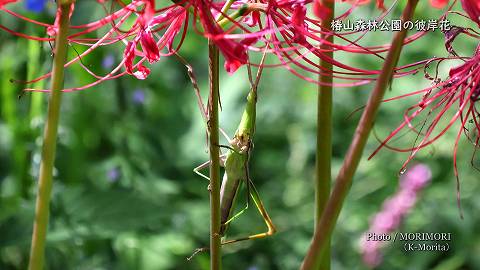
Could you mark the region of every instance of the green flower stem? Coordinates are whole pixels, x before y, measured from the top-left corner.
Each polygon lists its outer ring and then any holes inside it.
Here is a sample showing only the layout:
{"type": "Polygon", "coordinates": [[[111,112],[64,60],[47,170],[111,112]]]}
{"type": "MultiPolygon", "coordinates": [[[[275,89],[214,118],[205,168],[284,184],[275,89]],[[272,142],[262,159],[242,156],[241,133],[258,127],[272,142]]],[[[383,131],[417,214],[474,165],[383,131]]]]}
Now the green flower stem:
{"type": "Polygon", "coordinates": [[[209,40],[209,72],[210,88],[208,106],[209,106],[208,121],[209,140],[210,164],[210,183],[209,187],[210,193],[210,209],[211,213],[210,230],[210,244],[211,270],[217,270],[221,269],[221,237],[220,232],[221,228],[220,195],[220,181],[219,132],[219,111],[218,107],[219,101],[219,52],[217,47],[209,40]]]}
{"type": "Polygon", "coordinates": [[[218,25],[222,28],[226,27],[227,25],[235,20],[240,17],[244,16],[249,10],[248,5],[245,5],[241,7],[241,8],[229,15],[228,14],[228,18],[225,18],[222,13],[221,15],[217,21],[218,21],[218,25]]]}
{"type": "MultiPolygon", "coordinates": [[[[348,151],[342,167],[337,177],[335,185],[330,198],[327,203],[325,210],[319,222],[316,227],[313,240],[301,267],[302,270],[307,270],[320,269],[316,258],[327,250],[329,240],[336,223],[345,198],[350,188],[354,174],[357,168],[369,135],[374,123],[375,117],[384,95],[386,89],[391,79],[403,46],[403,42],[407,33],[405,29],[395,35],[380,75],[370,96],[357,128],[353,139],[348,151]]],[[[418,0],[409,0],[402,16],[404,22],[412,19],[418,0]]]]}
{"type": "MultiPolygon", "coordinates": [[[[333,66],[329,61],[320,60],[321,72],[329,71],[331,74],[320,74],[319,81],[323,84],[318,86],[317,115],[317,137],[316,160],[315,191],[315,228],[318,228],[318,224],[324,210],[330,194],[331,182],[331,168],[332,146],[332,103],[333,99],[332,86],[333,78],[332,76],[333,66]]],[[[326,239],[326,243],[325,252],[315,257],[316,263],[321,267],[317,269],[327,270],[330,269],[330,239],[326,239]]],[[[331,32],[331,24],[334,14],[335,2],[328,0],[322,0],[321,3],[331,10],[330,16],[321,23],[324,31],[331,32]]],[[[330,58],[334,58],[330,46],[322,43],[319,49],[325,50],[325,54],[330,58]]],[[[333,44],[333,35],[327,33],[321,37],[333,44]]]]}
{"type": "MultiPolygon", "coordinates": [[[[28,40],[28,52],[27,75],[27,80],[32,80],[36,77],[39,72],[39,68],[40,66],[39,62],[40,54],[40,46],[38,46],[38,41],[28,40]]],[[[40,117],[42,115],[42,111],[43,93],[32,92],[31,94],[30,115],[29,120],[31,124],[36,117],[40,117]]],[[[43,89],[44,80],[41,80],[30,85],[31,88],[36,88],[43,89]]]]}
{"type": "Polygon", "coordinates": [[[236,0],[228,0],[224,5],[221,10],[221,12],[217,18],[216,19],[217,22],[221,20],[225,17],[223,14],[226,14],[232,5],[235,1],[236,0]]]}
{"type": "Polygon", "coordinates": [[[29,270],[39,270],[43,269],[46,237],[48,224],[49,212],[49,205],[52,187],[52,175],[54,164],[56,145],[57,132],[59,120],[61,97],[61,91],[64,81],[64,67],[67,57],[67,47],[68,43],[67,39],[69,23],[70,2],[58,1],[58,8],[62,11],[57,15],[60,16],[58,33],[56,39],[55,52],[52,71],[51,93],[49,98],[47,119],[44,134],[42,157],[38,181],[38,191],[36,203],[36,211],[31,245],[29,265],[29,270]]]}

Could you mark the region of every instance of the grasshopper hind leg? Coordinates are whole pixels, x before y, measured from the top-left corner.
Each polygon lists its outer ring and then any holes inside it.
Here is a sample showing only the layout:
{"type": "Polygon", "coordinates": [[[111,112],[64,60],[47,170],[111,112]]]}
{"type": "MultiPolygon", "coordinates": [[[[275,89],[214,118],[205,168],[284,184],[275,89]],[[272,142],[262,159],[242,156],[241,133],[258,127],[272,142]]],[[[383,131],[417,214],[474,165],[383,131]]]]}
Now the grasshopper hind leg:
{"type": "MultiPolygon", "coordinates": [[[[260,198],[257,190],[251,180],[248,180],[249,192],[250,196],[263,219],[267,227],[267,231],[260,233],[247,236],[223,241],[221,245],[225,245],[248,240],[259,239],[267,237],[275,234],[277,230],[269,215],[260,198]]],[[[231,218],[228,222],[232,221],[235,218],[242,214],[248,207],[248,199],[247,201],[247,206],[242,210],[231,218]]]]}

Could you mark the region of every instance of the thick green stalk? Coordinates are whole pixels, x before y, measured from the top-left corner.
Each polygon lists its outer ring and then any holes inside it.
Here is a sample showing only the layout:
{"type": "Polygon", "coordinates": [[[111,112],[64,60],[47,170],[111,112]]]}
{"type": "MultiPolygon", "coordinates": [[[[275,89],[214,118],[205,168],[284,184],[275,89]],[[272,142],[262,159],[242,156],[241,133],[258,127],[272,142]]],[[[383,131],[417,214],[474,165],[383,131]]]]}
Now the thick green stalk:
{"type": "Polygon", "coordinates": [[[218,107],[219,103],[219,52],[217,47],[209,40],[209,77],[210,83],[208,120],[209,138],[210,166],[210,183],[209,187],[210,193],[210,209],[211,213],[210,230],[210,244],[211,270],[217,270],[221,269],[221,236],[220,232],[221,228],[220,193],[220,177],[219,144],[219,111],[218,107]]]}
{"type": "MultiPolygon", "coordinates": [[[[333,66],[329,61],[320,60],[320,72],[325,73],[319,75],[319,82],[321,83],[318,88],[317,113],[317,136],[316,159],[315,192],[315,228],[317,229],[321,217],[324,210],[330,194],[331,182],[332,135],[332,109],[333,95],[332,91],[333,73],[333,66]],[[328,71],[330,74],[324,74],[328,71]]],[[[330,240],[327,239],[327,246],[323,254],[319,254],[315,258],[318,262],[315,263],[321,266],[317,269],[326,270],[330,269],[330,240]]],[[[331,10],[330,16],[322,22],[322,27],[324,31],[331,32],[331,24],[334,15],[335,1],[322,0],[321,3],[331,10]]],[[[324,52],[329,58],[333,58],[333,53],[330,46],[323,43],[320,46],[320,50],[325,50],[324,52]]],[[[326,33],[321,37],[333,44],[333,34],[326,33]]]]}
{"type": "MultiPolygon", "coordinates": [[[[326,250],[345,198],[351,186],[352,180],[360,160],[375,119],[377,112],[382,100],[386,89],[392,77],[394,69],[398,61],[407,32],[405,29],[396,34],[393,40],[381,73],[371,94],[356,130],[342,167],[337,178],[333,191],[320,220],[316,227],[314,237],[310,247],[301,267],[302,270],[308,270],[319,269],[318,260],[315,259],[319,254],[323,254],[326,250]]],[[[409,0],[402,16],[403,21],[408,21],[412,18],[418,0],[409,0]]]]}
{"type": "Polygon", "coordinates": [[[52,187],[52,175],[54,164],[56,145],[57,132],[59,120],[61,97],[61,91],[64,81],[64,66],[67,56],[67,47],[68,43],[67,39],[69,24],[69,14],[71,2],[57,1],[60,12],[57,16],[60,16],[58,33],[56,37],[54,58],[52,70],[52,76],[51,91],[48,106],[48,112],[44,134],[42,156],[38,181],[38,191],[36,203],[35,217],[30,254],[29,270],[39,270],[43,269],[46,237],[48,224],[49,212],[49,205],[52,187]]]}

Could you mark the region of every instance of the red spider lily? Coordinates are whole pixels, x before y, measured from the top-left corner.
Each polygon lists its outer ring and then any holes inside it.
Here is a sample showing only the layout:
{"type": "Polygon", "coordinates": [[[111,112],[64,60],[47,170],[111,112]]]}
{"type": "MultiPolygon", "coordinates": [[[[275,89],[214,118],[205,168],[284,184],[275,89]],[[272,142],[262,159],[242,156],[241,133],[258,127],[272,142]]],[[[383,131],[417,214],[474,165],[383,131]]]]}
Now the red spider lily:
{"type": "Polygon", "coordinates": [[[128,42],[124,52],[125,65],[127,73],[133,75],[139,79],[145,79],[151,71],[141,63],[145,60],[141,60],[137,65],[138,71],[134,71],[134,59],[136,55],[140,55],[147,59],[149,63],[157,62],[161,56],[160,50],[166,47],[168,51],[167,55],[174,53],[172,46],[174,39],[187,21],[187,10],[181,6],[173,5],[159,13],[156,13],[154,0],[144,1],[145,5],[143,11],[139,12],[136,22],[130,31],[132,33],[137,33],[136,37],[131,41],[128,42]],[[160,28],[168,28],[158,42],[153,38],[153,30],[160,28]],[[140,43],[143,53],[139,54],[136,49],[138,43],[140,43]]]}
{"type": "MultiPolygon", "coordinates": [[[[314,0],[248,0],[221,2],[206,0],[181,0],[160,9],[155,9],[155,2],[151,0],[136,0],[100,20],[82,25],[72,26],[69,43],[88,47],[84,52],[69,62],[67,66],[79,62],[87,72],[96,78],[96,82],[81,87],[65,89],[65,91],[81,90],[105,81],[127,74],[133,75],[139,79],[145,79],[151,71],[143,63],[147,60],[150,64],[159,61],[160,57],[173,54],[178,50],[186,34],[190,14],[195,15],[193,20],[195,27],[199,21],[203,30],[195,29],[216,44],[225,59],[225,69],[231,74],[248,61],[247,51],[258,52],[265,51],[277,57],[280,62],[269,66],[283,66],[299,77],[318,84],[317,79],[312,79],[304,73],[328,74],[347,83],[336,83],[335,86],[351,86],[368,83],[374,80],[381,70],[369,70],[350,66],[329,57],[319,48],[318,44],[328,44],[332,50],[372,56],[380,60],[384,59],[380,54],[388,50],[389,45],[367,47],[358,44],[365,34],[350,40],[349,36],[358,32],[340,34],[332,33],[339,38],[349,42],[348,45],[331,44],[322,37],[326,33],[318,19],[310,17],[306,11],[308,6],[314,0]],[[97,75],[82,64],[80,59],[99,47],[120,42],[125,43],[124,60],[107,75],[97,75]],[[328,70],[323,70],[318,63],[318,58],[331,63],[338,68],[332,73],[328,70]],[[90,38],[89,34],[99,29],[111,27],[101,38],[90,38]],[[120,30],[131,15],[137,16],[134,24],[126,31],[120,30]],[[178,45],[174,50],[173,45],[176,36],[180,36],[178,45]],[[124,65],[126,72],[120,71],[124,65]]],[[[11,30],[1,24],[0,28],[16,35],[41,41],[53,41],[56,31],[56,26],[32,20],[10,10],[2,9],[7,13],[43,28],[51,36],[47,38],[30,36],[11,30]]],[[[397,68],[395,76],[402,76],[415,72],[420,63],[397,68]]],[[[352,7],[338,18],[346,17],[356,5],[364,3],[366,1],[352,1],[352,7]]],[[[404,41],[408,44],[426,33],[417,33],[404,41]]],[[[51,74],[47,74],[33,81],[46,78],[51,74]]]]}
{"type": "MultiPolygon", "coordinates": [[[[448,79],[425,89],[409,94],[387,100],[388,101],[395,100],[407,96],[418,94],[424,94],[421,100],[416,104],[407,109],[404,116],[404,122],[388,136],[370,157],[372,157],[384,146],[394,149],[401,152],[411,152],[409,157],[402,167],[402,171],[414,157],[419,150],[430,145],[441,136],[458,120],[460,120],[462,127],[459,131],[455,145],[454,157],[456,158],[458,140],[462,131],[469,130],[466,126],[467,122],[471,119],[475,125],[474,128],[480,132],[479,112],[476,106],[480,96],[480,46],[478,46],[474,56],[468,59],[462,58],[466,62],[458,67],[451,68],[448,79]],[[401,149],[388,146],[387,143],[404,128],[408,128],[422,135],[421,141],[416,145],[412,147],[401,149]],[[413,122],[424,110],[430,115],[437,113],[432,122],[425,131],[418,131],[413,122]],[[445,118],[453,107],[455,112],[446,125],[440,128],[438,124],[446,119],[445,118]],[[457,102],[459,106],[454,106],[457,102]]],[[[459,59],[458,58],[436,58],[435,61],[441,62],[446,60],[459,59]]]]}
{"type": "MultiPolygon", "coordinates": [[[[331,47],[331,51],[341,51],[356,54],[369,55],[375,58],[384,59],[380,54],[388,50],[390,44],[370,47],[361,46],[358,42],[368,33],[364,33],[359,37],[349,38],[349,35],[357,35],[358,31],[350,33],[328,33],[322,28],[321,23],[316,17],[312,17],[306,12],[309,4],[313,5],[314,10],[321,17],[331,11],[320,6],[315,6],[316,0],[262,0],[256,1],[245,0],[236,2],[231,7],[229,12],[221,10],[225,3],[212,4],[213,13],[220,14],[225,17],[224,21],[233,25],[218,34],[210,34],[215,39],[221,39],[240,40],[252,37],[253,41],[246,49],[255,52],[261,52],[265,51],[276,56],[279,60],[279,64],[271,64],[265,66],[283,66],[294,74],[310,82],[319,83],[316,79],[312,79],[304,73],[327,74],[335,78],[348,81],[344,83],[335,83],[335,86],[351,86],[368,83],[375,80],[375,76],[379,74],[381,70],[370,70],[350,66],[326,56],[325,49],[319,50],[319,44],[326,44],[331,47]],[[324,39],[325,34],[333,35],[348,42],[348,45],[333,44],[324,39]],[[318,59],[330,62],[337,68],[332,74],[330,70],[323,70],[318,63],[318,59]],[[237,15],[243,10],[241,17],[237,15]]],[[[395,76],[402,76],[413,73],[419,63],[398,68],[395,76]]],[[[422,31],[406,39],[404,43],[409,43],[426,34],[422,31]]],[[[337,18],[347,17],[359,2],[355,1],[353,7],[337,18]]]]}
{"type": "MultiPolygon", "coordinates": [[[[137,0],[128,5],[122,5],[120,9],[99,20],[80,25],[72,25],[68,39],[70,44],[80,46],[86,46],[85,50],[76,57],[70,60],[65,66],[70,66],[75,63],[79,63],[90,74],[97,79],[95,82],[79,87],[63,89],[63,91],[83,90],[107,80],[114,79],[129,73],[140,79],[145,79],[151,71],[142,63],[147,60],[151,63],[158,61],[160,57],[174,54],[182,44],[188,24],[187,12],[185,8],[175,4],[156,10],[153,1],[137,0]],[[98,75],[82,64],[82,59],[96,49],[102,46],[111,45],[117,43],[122,43],[126,45],[123,61],[113,68],[111,72],[105,75],[98,75]],[[120,30],[127,25],[127,20],[132,16],[137,16],[135,23],[126,31],[120,30]],[[99,38],[93,37],[89,34],[106,27],[110,28],[99,38]],[[178,45],[174,48],[174,39],[181,33],[178,45]],[[136,55],[140,57],[139,61],[135,62],[136,55]],[[120,71],[124,65],[127,71],[120,71]],[[141,50],[136,48],[139,43],[141,50]],[[161,52],[165,47],[166,53],[161,52]],[[133,37],[131,41],[127,40],[133,37]]],[[[12,34],[22,37],[39,41],[52,42],[56,33],[57,23],[50,24],[36,21],[2,7],[3,11],[38,27],[42,27],[50,37],[43,37],[27,35],[13,30],[3,25],[0,28],[12,34]]],[[[30,82],[34,82],[47,78],[52,74],[48,73],[30,82]]],[[[25,89],[36,91],[50,91],[44,90],[25,89]]]]}
{"type": "MultiPolygon", "coordinates": [[[[157,62],[161,56],[173,54],[178,50],[186,34],[189,14],[194,14],[194,24],[201,23],[203,35],[215,43],[225,58],[225,69],[231,74],[248,61],[247,51],[267,51],[279,58],[279,63],[270,66],[284,66],[296,75],[309,81],[319,83],[308,76],[304,75],[303,71],[320,74],[329,74],[347,83],[336,83],[337,86],[350,86],[372,82],[380,71],[351,67],[328,57],[318,48],[319,44],[326,43],[330,45],[332,50],[373,56],[382,59],[379,54],[388,50],[388,45],[364,47],[357,43],[362,37],[352,40],[348,40],[348,34],[336,34],[339,38],[349,41],[349,45],[330,44],[320,36],[326,32],[321,27],[320,21],[307,15],[307,6],[312,0],[245,0],[232,2],[215,2],[207,0],[183,0],[161,9],[155,9],[155,2],[151,0],[137,0],[100,20],[82,25],[73,26],[69,39],[70,43],[89,47],[83,53],[69,62],[67,66],[79,61],[98,47],[121,42],[126,45],[123,62],[106,75],[98,75],[81,64],[87,72],[99,80],[95,82],[81,87],[65,89],[65,91],[81,90],[107,80],[113,79],[128,73],[140,79],[145,79],[151,71],[143,64],[147,59],[149,63],[157,62]],[[338,69],[332,74],[318,65],[318,58],[332,62],[338,69]],[[105,27],[112,27],[102,38],[88,38],[89,33],[105,27]],[[131,15],[137,15],[134,25],[126,31],[119,31],[131,15]],[[173,42],[180,33],[180,40],[176,49],[172,48],[173,42]],[[121,66],[125,66],[126,72],[121,72],[121,66]],[[161,53],[165,48],[167,53],[161,53]]],[[[2,25],[0,28],[19,36],[42,41],[53,41],[56,31],[56,22],[52,25],[38,22],[4,9],[8,13],[45,29],[50,38],[35,37],[16,32],[2,25]]],[[[396,76],[401,76],[413,73],[418,64],[398,68],[396,76]]],[[[420,33],[404,41],[409,43],[424,34],[420,33]]],[[[51,74],[47,74],[33,81],[46,78],[51,74]]],[[[353,6],[364,3],[355,0],[353,6]]],[[[347,16],[351,10],[340,16],[347,16]]]]}
{"type": "MultiPolygon", "coordinates": [[[[288,67],[292,63],[305,71],[319,73],[319,66],[315,64],[316,68],[311,68],[299,63],[311,50],[323,56],[315,46],[307,42],[307,34],[320,42],[325,42],[317,33],[308,33],[310,23],[306,13],[306,5],[312,2],[312,0],[265,0],[261,1],[243,0],[232,3],[228,2],[216,2],[196,0],[186,1],[194,6],[197,17],[203,27],[203,34],[215,43],[225,57],[225,68],[230,74],[247,62],[247,50],[256,52],[266,51],[279,57],[281,63],[273,66],[285,66],[295,74],[310,81],[317,82],[288,67]],[[308,47],[307,52],[299,51],[308,47]],[[233,25],[226,28],[229,24],[233,25]]],[[[336,61],[336,66],[349,67],[336,61]]],[[[362,84],[373,79],[362,80],[362,84]]],[[[362,72],[361,68],[352,70],[362,72]]],[[[379,72],[373,72],[369,75],[377,74],[379,72]]],[[[315,21],[319,27],[320,21],[315,21]]],[[[332,58],[327,60],[334,61],[332,58]]]]}
{"type": "MultiPolygon", "coordinates": [[[[476,168],[473,162],[477,148],[480,147],[480,112],[478,108],[478,102],[480,98],[480,43],[471,57],[461,57],[454,51],[452,44],[455,38],[462,33],[480,40],[479,34],[475,30],[458,27],[454,27],[449,31],[445,33],[445,46],[447,50],[453,57],[445,58],[436,58],[427,63],[426,67],[435,62],[439,63],[449,60],[460,60],[464,63],[450,69],[448,78],[443,81],[426,73],[426,77],[434,81],[434,85],[425,89],[390,99],[385,102],[399,99],[408,96],[423,94],[422,99],[416,104],[407,109],[404,115],[404,122],[392,132],[370,156],[370,160],[380,149],[384,147],[401,152],[410,152],[409,156],[400,170],[404,171],[408,164],[420,150],[432,144],[457,122],[461,123],[454,144],[453,165],[457,182],[458,204],[460,199],[459,190],[459,176],[457,166],[457,160],[458,144],[463,132],[476,148],[471,160],[472,166],[476,168]],[[414,146],[405,148],[392,147],[389,142],[399,134],[404,129],[410,129],[422,137],[420,141],[416,141],[414,146]],[[427,126],[427,119],[422,124],[419,131],[414,123],[419,120],[424,112],[433,119],[427,126]],[[474,133],[474,138],[469,134],[474,133]]],[[[478,15],[480,11],[478,2],[471,0],[462,0],[462,6],[472,20],[479,23],[478,15]]]]}
{"type": "MultiPolygon", "coordinates": [[[[458,201],[459,201],[459,182],[457,164],[457,156],[458,144],[463,132],[473,144],[475,149],[480,146],[479,142],[480,138],[480,112],[478,108],[478,102],[480,98],[480,44],[472,57],[460,57],[438,58],[432,59],[428,65],[434,62],[440,63],[449,60],[460,60],[465,62],[459,66],[450,69],[448,78],[442,82],[435,77],[426,76],[435,81],[435,85],[422,90],[387,100],[386,101],[396,100],[404,97],[419,94],[424,94],[419,102],[407,109],[404,115],[404,122],[393,131],[370,156],[369,159],[373,157],[381,148],[385,147],[400,152],[410,152],[400,171],[404,171],[408,164],[420,150],[432,144],[447,132],[457,121],[460,125],[454,144],[453,158],[454,172],[457,179],[457,183],[458,201]],[[400,133],[403,129],[408,129],[413,131],[418,134],[417,139],[412,147],[400,148],[389,145],[389,142],[400,133]],[[432,118],[427,125],[427,120],[421,120],[422,116],[426,113],[428,118],[432,118]],[[420,129],[418,129],[418,125],[414,123],[420,120],[420,129]],[[475,138],[468,134],[473,132],[475,138]]],[[[456,34],[452,36],[457,36],[459,32],[455,29],[456,34]]],[[[463,33],[469,33],[464,28],[463,33]]],[[[452,45],[446,44],[447,48],[452,45]]]]}

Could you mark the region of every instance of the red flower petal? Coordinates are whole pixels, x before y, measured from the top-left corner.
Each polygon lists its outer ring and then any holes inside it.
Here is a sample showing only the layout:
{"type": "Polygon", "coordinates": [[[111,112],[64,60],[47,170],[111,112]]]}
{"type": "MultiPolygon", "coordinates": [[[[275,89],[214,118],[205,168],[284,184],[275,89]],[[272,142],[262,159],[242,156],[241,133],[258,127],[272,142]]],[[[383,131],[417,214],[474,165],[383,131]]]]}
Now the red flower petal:
{"type": "Polygon", "coordinates": [[[480,2],[479,2],[476,0],[461,0],[462,6],[465,11],[466,11],[470,18],[478,24],[480,25],[480,2]]]}
{"type": "Polygon", "coordinates": [[[146,79],[150,73],[150,69],[146,67],[142,64],[141,63],[138,67],[138,71],[135,71],[133,74],[137,79],[142,80],[146,79]]]}
{"type": "Polygon", "coordinates": [[[140,41],[144,54],[147,58],[150,63],[157,62],[160,58],[160,53],[156,43],[150,31],[146,30],[147,31],[142,31],[140,35],[140,41]]]}
{"type": "Polygon", "coordinates": [[[125,63],[126,70],[128,74],[132,74],[133,72],[133,62],[135,55],[135,47],[134,43],[130,41],[127,45],[123,55],[125,59],[124,65],[125,63]]]}
{"type": "Polygon", "coordinates": [[[0,7],[3,7],[4,5],[18,1],[19,0],[0,0],[0,7]]]}
{"type": "Polygon", "coordinates": [[[377,0],[376,2],[377,8],[383,11],[387,10],[386,9],[384,5],[384,0],[377,0]]]}
{"type": "Polygon", "coordinates": [[[236,59],[231,59],[233,60],[225,60],[224,67],[228,74],[233,74],[237,69],[243,65],[241,62],[236,59]]]}
{"type": "Polygon", "coordinates": [[[330,8],[326,7],[320,0],[315,0],[313,4],[313,12],[319,19],[324,20],[328,19],[330,16],[332,12],[330,8]]]}
{"type": "Polygon", "coordinates": [[[449,0],[430,0],[430,3],[433,7],[438,8],[443,8],[448,4],[449,0]]]}

